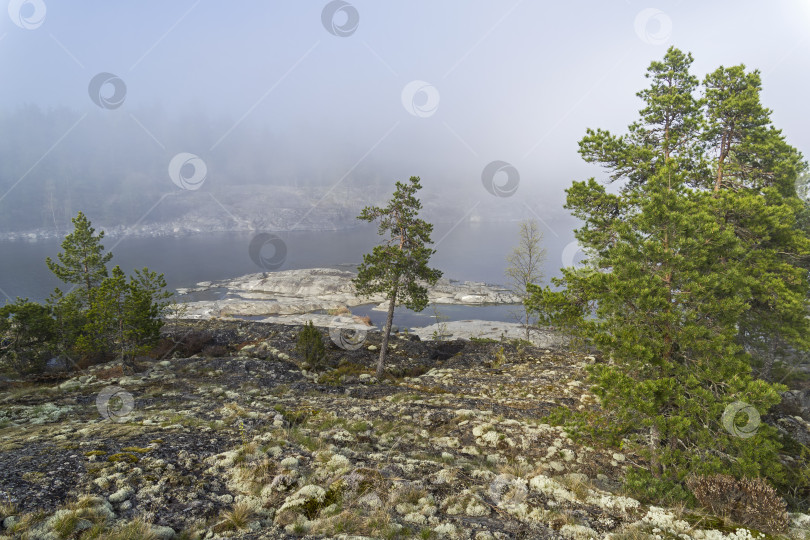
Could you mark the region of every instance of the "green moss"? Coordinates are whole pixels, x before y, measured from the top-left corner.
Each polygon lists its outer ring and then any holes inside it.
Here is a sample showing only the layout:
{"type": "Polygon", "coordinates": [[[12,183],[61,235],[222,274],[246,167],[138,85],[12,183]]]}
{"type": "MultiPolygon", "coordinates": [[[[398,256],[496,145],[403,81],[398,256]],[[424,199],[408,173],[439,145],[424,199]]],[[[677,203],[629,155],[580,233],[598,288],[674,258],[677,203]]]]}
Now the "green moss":
{"type": "Polygon", "coordinates": [[[84,453],[84,455],[88,457],[93,456],[100,456],[105,455],[108,453],[106,451],[100,450],[92,450],[94,451],[89,451],[84,453]]]}
{"type": "Polygon", "coordinates": [[[30,471],[23,474],[22,477],[23,480],[33,483],[42,483],[45,479],[45,473],[36,471],[30,471]]]}
{"type": "Polygon", "coordinates": [[[131,447],[127,447],[123,448],[123,451],[128,452],[140,453],[142,454],[150,452],[152,449],[148,448],[144,448],[132,446],[131,447]]]}
{"type": "Polygon", "coordinates": [[[319,381],[321,383],[335,386],[341,384],[341,378],[348,376],[358,376],[362,374],[374,374],[374,371],[360,364],[352,363],[345,363],[335,369],[320,376],[319,381]]]}
{"type": "Polygon", "coordinates": [[[126,452],[122,452],[111,455],[107,458],[107,461],[114,463],[120,462],[137,463],[140,458],[135,455],[131,453],[126,452]]]}

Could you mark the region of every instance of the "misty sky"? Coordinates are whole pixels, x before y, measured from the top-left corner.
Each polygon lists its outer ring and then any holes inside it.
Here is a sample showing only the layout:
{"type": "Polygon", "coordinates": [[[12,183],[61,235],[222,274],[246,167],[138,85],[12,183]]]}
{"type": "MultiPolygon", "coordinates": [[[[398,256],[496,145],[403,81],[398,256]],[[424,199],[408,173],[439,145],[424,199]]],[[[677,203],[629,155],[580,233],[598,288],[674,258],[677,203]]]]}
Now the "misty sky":
{"type": "MultiPolygon", "coordinates": [[[[636,118],[640,103],[635,93],[646,86],[644,72],[651,61],[660,59],[670,44],[694,54],[693,72],[700,77],[722,65],[744,64],[762,70],[763,100],[790,143],[809,156],[810,8],[809,0],[644,2],[636,1],[545,2],[535,1],[361,1],[338,3],[302,0],[221,2],[204,0],[86,2],[61,0],[11,0],[7,14],[0,12],[0,107],[7,111],[25,105],[71,108],[77,120],[113,114],[141,130],[145,141],[154,140],[156,151],[191,152],[204,158],[209,170],[215,171],[221,143],[244,135],[249,125],[267,129],[295,145],[303,163],[335,158],[351,165],[374,159],[393,180],[420,174],[427,192],[447,184],[481,191],[481,170],[494,159],[510,163],[520,172],[520,196],[537,197],[560,206],[570,182],[600,175],[599,168],[582,163],[576,145],[588,126],[621,131],[636,118]],[[201,142],[189,120],[189,145],[160,141],[143,112],[149,110],[178,118],[216,118],[218,127],[201,142]],[[125,93],[106,83],[92,101],[88,87],[95,75],[113,73],[126,85],[125,93]]],[[[106,134],[76,129],[62,135],[91,145],[106,134]]],[[[13,204],[13,193],[0,205],[13,204]]],[[[44,145],[62,144],[58,137],[44,145]]]]}

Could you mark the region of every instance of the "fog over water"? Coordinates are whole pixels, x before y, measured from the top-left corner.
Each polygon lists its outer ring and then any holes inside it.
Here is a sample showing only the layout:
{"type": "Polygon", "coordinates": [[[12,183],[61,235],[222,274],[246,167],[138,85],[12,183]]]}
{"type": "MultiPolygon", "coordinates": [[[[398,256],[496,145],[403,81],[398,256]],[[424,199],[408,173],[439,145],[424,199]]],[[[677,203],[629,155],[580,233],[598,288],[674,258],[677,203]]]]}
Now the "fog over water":
{"type": "MultiPolygon", "coordinates": [[[[120,265],[125,272],[146,266],[160,269],[165,275],[170,289],[193,287],[197,282],[223,280],[266,270],[252,260],[246,247],[251,241],[252,233],[226,232],[173,238],[127,238],[111,251],[114,255],[111,263],[120,265]]],[[[431,263],[444,272],[444,277],[457,280],[481,281],[492,284],[505,284],[506,257],[513,246],[499,239],[512,239],[518,235],[518,224],[514,222],[462,224],[449,231],[447,225],[435,227],[442,236],[449,232],[443,241],[436,246],[437,252],[431,263]]],[[[362,256],[377,241],[376,227],[361,226],[347,231],[297,231],[278,234],[287,245],[286,257],[280,270],[319,267],[329,267],[350,270],[362,261],[362,256]]],[[[55,257],[60,249],[57,238],[39,241],[2,241],[0,246],[7,256],[0,259],[0,275],[4,276],[3,291],[42,302],[57,286],[63,286],[45,265],[45,257],[55,257]]],[[[559,274],[563,253],[550,252],[544,267],[546,278],[559,274]]],[[[113,240],[103,242],[108,249],[117,243],[113,240]]]]}
{"type": "Polygon", "coordinates": [[[566,189],[573,181],[606,175],[579,159],[577,143],[588,127],[624,132],[641,106],[635,93],[646,86],[645,69],[672,45],[694,54],[693,72],[700,78],[721,65],[743,64],[762,71],[764,102],[791,145],[810,154],[806,90],[810,84],[810,3],[797,1],[627,2],[342,1],[252,1],[236,3],[209,1],[79,3],[53,0],[12,0],[0,16],[0,240],[0,298],[23,296],[39,298],[56,284],[44,266],[80,209],[111,236],[104,242],[124,268],[147,266],[165,273],[171,287],[259,270],[246,254],[252,238],[263,232],[277,233],[288,245],[284,268],[354,262],[376,242],[373,230],[357,228],[355,217],[364,205],[385,203],[396,181],[420,175],[425,217],[435,224],[436,264],[454,278],[502,282],[503,256],[515,242],[518,220],[539,219],[548,251],[547,276],[577,256],[571,245],[576,222],[563,207],[566,189]]]}

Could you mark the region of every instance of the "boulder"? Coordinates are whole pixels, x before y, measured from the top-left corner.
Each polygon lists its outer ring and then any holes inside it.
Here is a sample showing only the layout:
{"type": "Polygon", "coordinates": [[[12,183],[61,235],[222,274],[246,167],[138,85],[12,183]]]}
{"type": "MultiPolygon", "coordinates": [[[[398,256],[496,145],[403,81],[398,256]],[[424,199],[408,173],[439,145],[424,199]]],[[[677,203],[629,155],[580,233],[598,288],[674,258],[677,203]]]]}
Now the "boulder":
{"type": "Polygon", "coordinates": [[[778,411],[784,414],[792,416],[798,416],[810,422],[810,389],[802,390],[790,390],[782,393],[782,401],[777,407],[778,411]]]}
{"type": "Polygon", "coordinates": [[[451,341],[439,342],[430,353],[430,360],[438,360],[442,361],[447,360],[460,352],[465,347],[465,342],[461,340],[455,340],[451,341]]]}

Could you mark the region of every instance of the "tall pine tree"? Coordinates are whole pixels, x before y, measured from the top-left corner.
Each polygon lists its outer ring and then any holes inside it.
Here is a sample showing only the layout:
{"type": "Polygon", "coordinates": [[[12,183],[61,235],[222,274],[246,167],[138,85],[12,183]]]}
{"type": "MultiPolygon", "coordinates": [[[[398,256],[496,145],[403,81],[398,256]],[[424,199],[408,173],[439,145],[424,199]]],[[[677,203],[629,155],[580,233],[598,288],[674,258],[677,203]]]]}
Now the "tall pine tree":
{"type": "Polygon", "coordinates": [[[377,376],[382,378],[395,306],[399,303],[414,311],[421,311],[427,306],[428,300],[426,285],[434,285],[442,275],[441,271],[428,267],[428,261],[436,251],[428,247],[431,242],[432,225],[417,217],[422,205],[415,193],[421,188],[420,178],[411,176],[408,183],[396,182],[396,191],[386,207],[365,207],[357,219],[371,222],[379,220],[378,234],[388,237],[383,244],[376,246],[371,253],[364,256],[354,283],[358,294],[366,296],[382,293],[387,297],[389,304],[377,368],[377,376]]]}
{"type": "Polygon", "coordinates": [[[101,241],[104,236],[103,230],[96,236],[90,222],[82,212],[73,219],[74,229],[62,243],[63,252],[58,254],[59,263],[47,258],[48,267],[64,282],[76,285],[76,289],[66,294],[57,288],[48,300],[55,319],[58,336],[56,347],[60,354],[70,359],[76,354],[89,358],[103,358],[112,354],[119,355],[124,363],[133,369],[135,355],[143,352],[157,341],[170,295],[165,289],[166,283],[163,276],[146,268],[134,271],[128,282],[123,271],[117,265],[109,276],[106,265],[112,257],[111,253],[105,254],[101,241]]]}
{"type": "MultiPolygon", "coordinates": [[[[791,327],[780,334],[795,339],[806,326],[807,273],[798,264],[810,251],[796,219],[801,203],[795,195],[795,178],[801,159],[769,125],[767,113],[758,103],[758,74],[746,74],[743,68],[721,69],[705,79],[706,96],[698,98],[699,80],[688,72],[693,57],[671,47],[661,62],[653,62],[647,72],[651,87],[638,93],[645,105],[625,136],[590,129],[579,145],[584,160],[603,165],[619,188],[610,193],[596,181],[576,182],[569,188],[566,207],[584,223],[575,236],[591,256],[584,268],[564,268],[559,291],[532,286],[528,304],[540,314],[541,323],[563,325],[601,350],[609,361],[590,367],[592,387],[606,412],[603,427],[618,440],[625,437],[649,460],[651,473],[660,478],[680,482],[687,474],[729,471],[738,476],[767,476],[776,481],[783,478],[775,429],[762,423],[751,437],[736,437],[724,428],[721,420],[727,405],[739,400],[752,405],[763,415],[780,400],[780,387],[752,377],[750,357],[740,339],[751,327],[768,339],[775,338],[773,321],[789,321],[791,327]]],[[[795,346],[804,346],[801,339],[791,340],[795,346]]]]}
{"type": "Polygon", "coordinates": [[[88,218],[80,211],[77,216],[72,219],[74,230],[66,236],[61,245],[63,250],[57,257],[59,262],[53,261],[50,257],[46,257],[46,263],[50,270],[63,282],[78,285],[82,289],[80,295],[87,306],[92,300],[94,290],[108,274],[106,265],[112,257],[112,253],[104,254],[104,246],[100,243],[104,236],[104,230],[95,236],[95,231],[88,218]]]}

